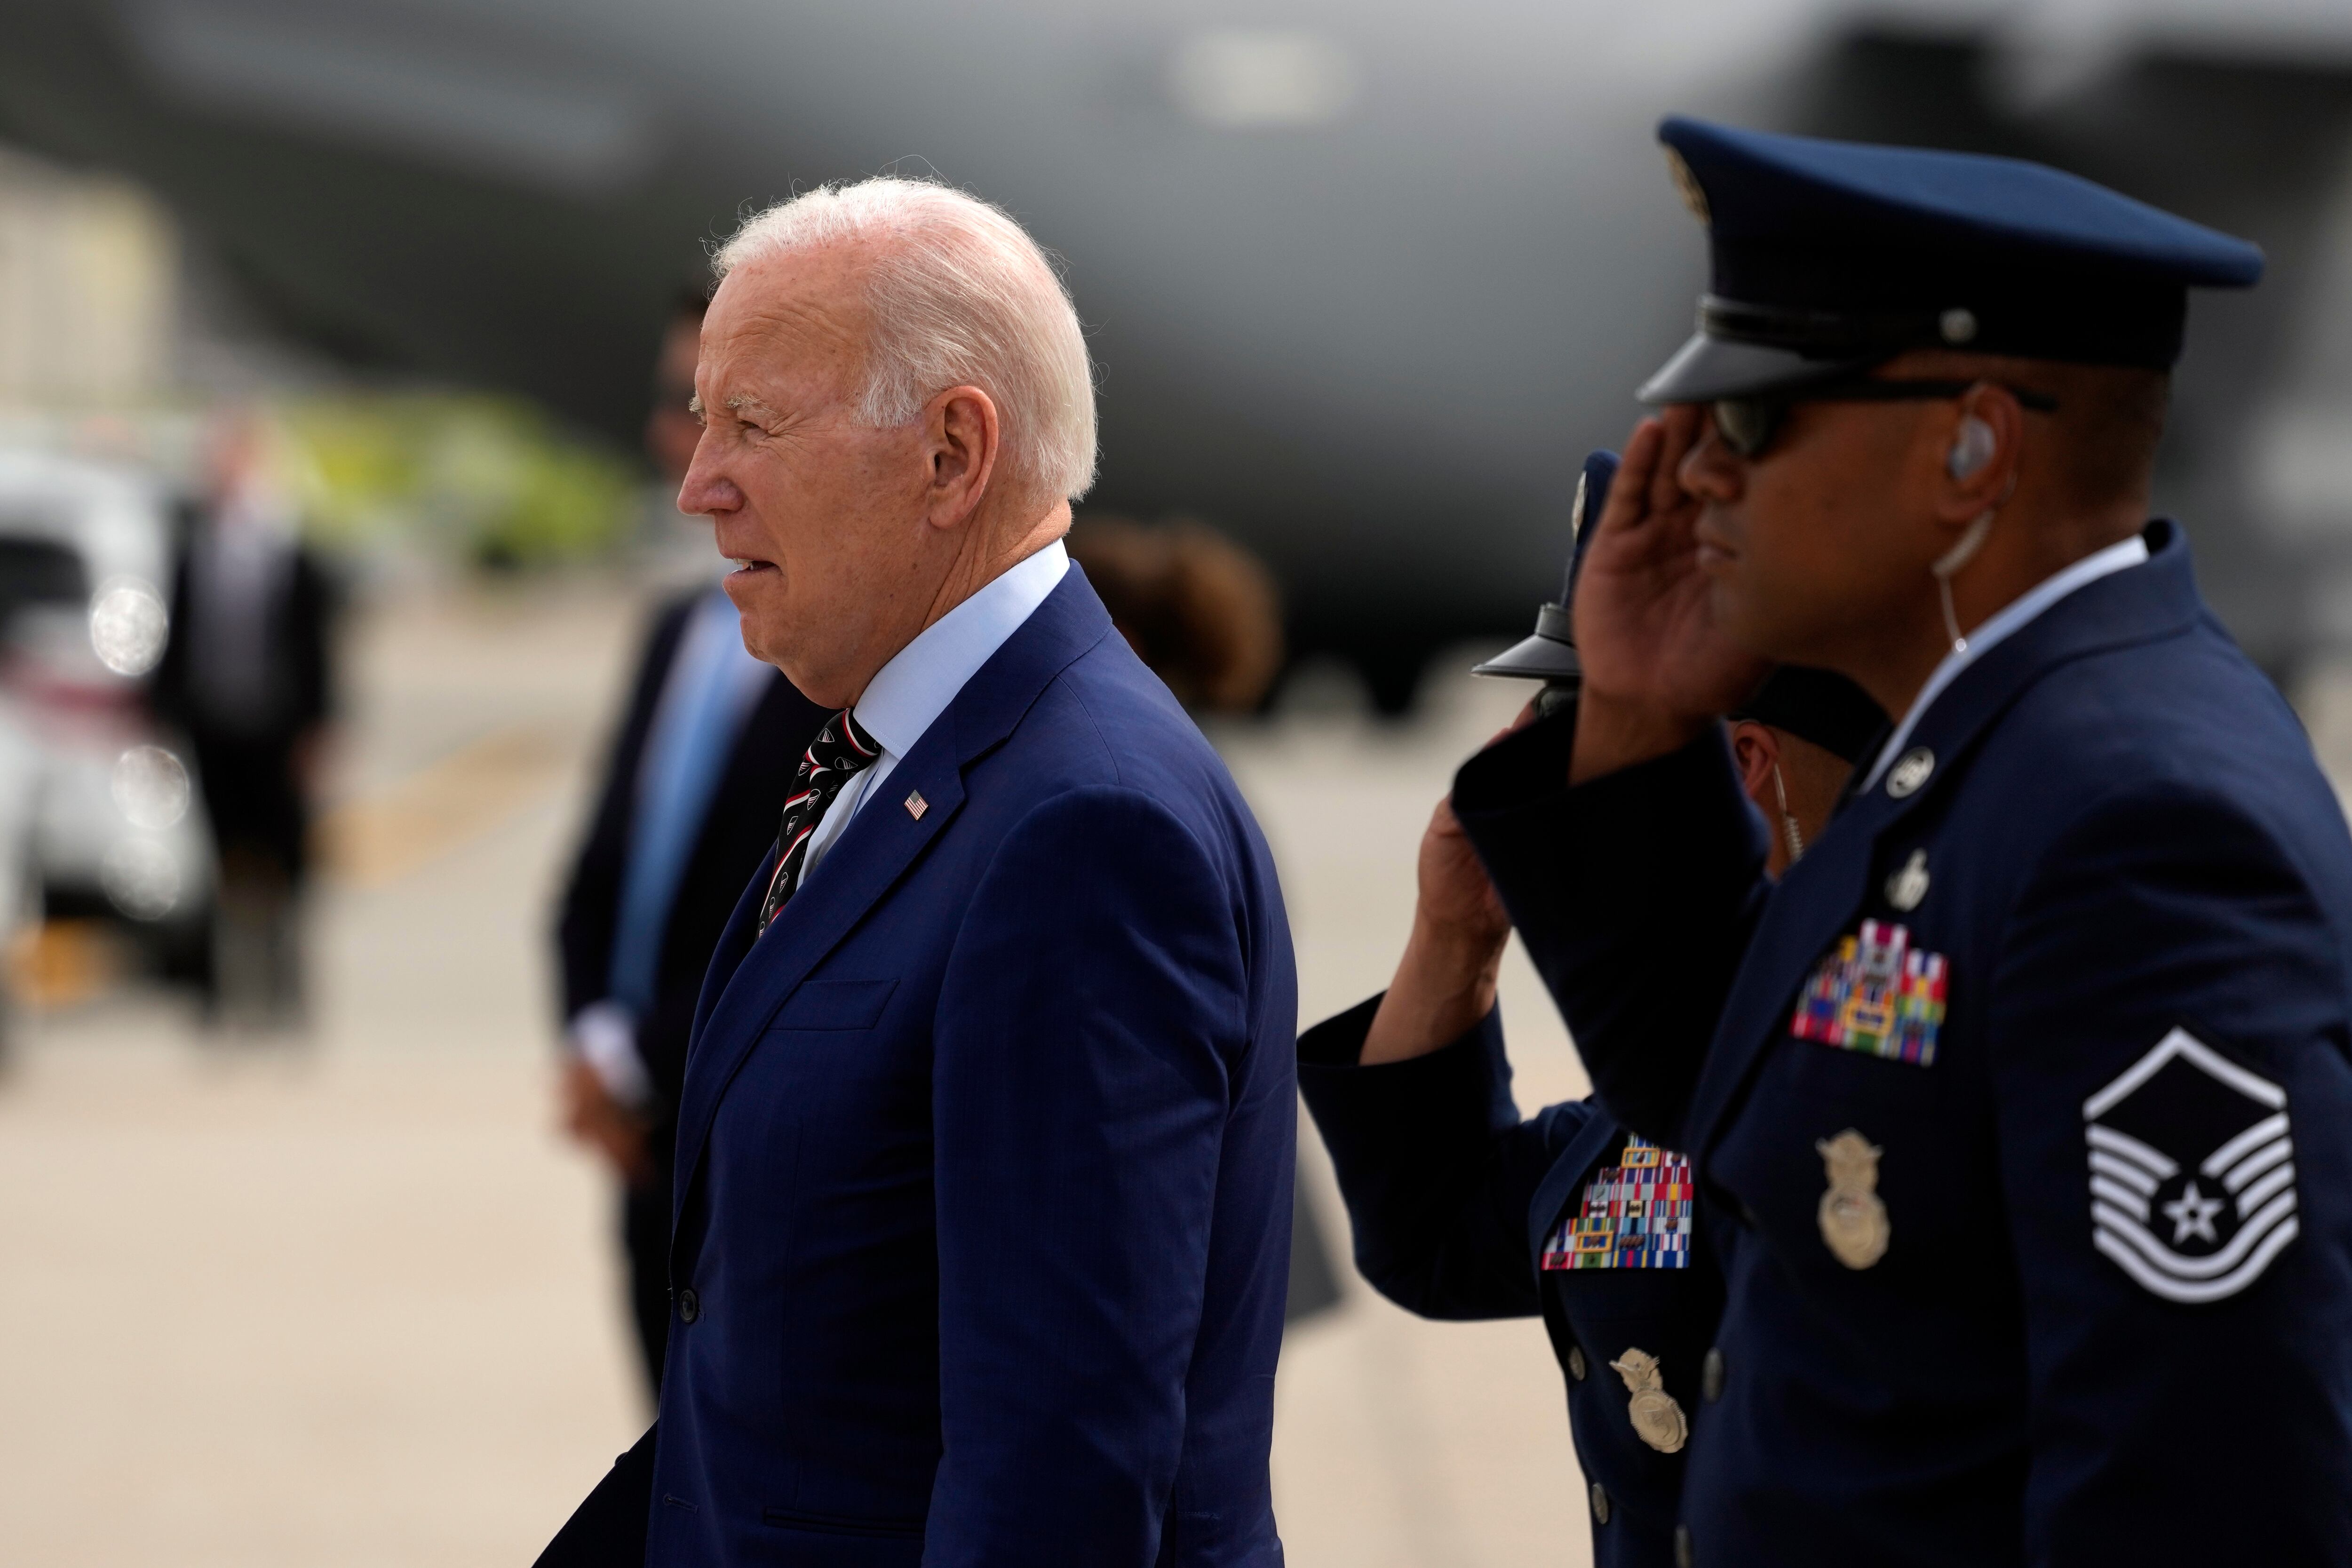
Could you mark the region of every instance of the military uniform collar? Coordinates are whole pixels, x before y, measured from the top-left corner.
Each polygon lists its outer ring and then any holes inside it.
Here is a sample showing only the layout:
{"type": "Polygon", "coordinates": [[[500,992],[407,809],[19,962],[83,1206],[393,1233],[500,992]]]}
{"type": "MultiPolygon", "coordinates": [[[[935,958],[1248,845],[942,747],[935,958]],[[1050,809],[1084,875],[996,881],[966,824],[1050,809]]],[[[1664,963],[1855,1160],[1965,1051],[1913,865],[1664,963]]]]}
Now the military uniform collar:
{"type": "Polygon", "coordinates": [[[1904,722],[1880,749],[1875,764],[1854,791],[1857,804],[1883,800],[1906,804],[1925,795],[1958,752],[2021,691],[2050,668],[2090,653],[2168,635],[2190,625],[2201,612],[2184,531],[2176,521],[2159,518],[2133,538],[2061,574],[2003,612],[2022,611],[1997,637],[1979,641],[1946,672],[1939,690],[1932,680],[1904,722]],[[2027,602],[2050,591],[2039,605],[2027,602]],[[2098,572],[2082,572],[2100,561],[2098,572]]]}
{"type": "Polygon", "coordinates": [[[1901,752],[1920,718],[1964,669],[2071,594],[2106,575],[2145,563],[2150,559],[2150,548],[2144,535],[2137,534],[2077,561],[2047,579],[1990,617],[1940,662],[1923,687],[1906,714],[1885,743],[1861,788],[1864,793],[1874,787],[1901,752]]]}

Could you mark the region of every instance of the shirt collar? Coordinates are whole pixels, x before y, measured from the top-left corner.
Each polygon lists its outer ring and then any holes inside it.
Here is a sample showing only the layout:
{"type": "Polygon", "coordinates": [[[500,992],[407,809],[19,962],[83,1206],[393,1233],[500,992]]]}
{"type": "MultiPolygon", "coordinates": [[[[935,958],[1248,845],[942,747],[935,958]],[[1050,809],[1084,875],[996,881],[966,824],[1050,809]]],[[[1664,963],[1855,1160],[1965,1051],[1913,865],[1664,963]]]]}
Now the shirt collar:
{"type": "Polygon", "coordinates": [[[856,721],[893,757],[905,756],[971,679],[1035,610],[1060,582],[1069,564],[1066,550],[1058,539],[1000,574],[917,636],[876,674],[855,707],[856,721]]]}
{"type": "Polygon", "coordinates": [[[1937,666],[1902,721],[1884,745],[1858,793],[1867,794],[1903,750],[1917,724],[1932,704],[1969,665],[2068,595],[2096,580],[2147,562],[2151,556],[2144,536],[2137,534],[2077,561],[2044,581],[1988,619],[1966,638],[1966,647],[1949,654],[1937,666]]]}

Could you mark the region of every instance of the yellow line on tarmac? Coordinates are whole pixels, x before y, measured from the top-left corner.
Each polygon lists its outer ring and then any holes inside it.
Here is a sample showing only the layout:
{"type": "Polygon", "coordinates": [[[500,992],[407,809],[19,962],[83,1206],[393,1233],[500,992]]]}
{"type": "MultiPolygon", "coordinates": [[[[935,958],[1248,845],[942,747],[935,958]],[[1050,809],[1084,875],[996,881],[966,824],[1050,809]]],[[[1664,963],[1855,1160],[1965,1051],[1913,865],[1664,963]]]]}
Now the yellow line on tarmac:
{"type": "Polygon", "coordinates": [[[541,727],[517,725],[485,736],[382,788],[329,811],[318,823],[318,843],[324,869],[339,882],[363,889],[384,886],[420,869],[433,860],[489,832],[552,788],[572,759],[572,748],[559,734],[541,727]]]}

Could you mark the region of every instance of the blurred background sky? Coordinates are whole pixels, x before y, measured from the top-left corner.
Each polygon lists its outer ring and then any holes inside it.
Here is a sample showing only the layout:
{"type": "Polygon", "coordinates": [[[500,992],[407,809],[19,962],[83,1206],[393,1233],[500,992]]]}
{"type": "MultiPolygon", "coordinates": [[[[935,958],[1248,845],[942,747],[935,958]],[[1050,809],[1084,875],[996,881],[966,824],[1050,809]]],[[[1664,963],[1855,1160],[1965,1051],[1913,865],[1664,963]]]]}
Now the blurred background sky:
{"type": "MultiPolygon", "coordinates": [[[[1659,114],[2038,156],[2264,244],[2273,270],[2253,294],[2197,302],[2160,482],[2224,619],[2298,701],[2332,764],[2352,723],[2352,13],[2337,0],[1747,0],[1104,5],[912,0],[889,7],[733,0],[0,0],[0,885],[8,929],[0,1161],[0,1552],[55,1563],[522,1563],[641,1424],[602,1176],[554,1131],[551,907],[646,606],[716,563],[639,452],[656,352],[676,296],[742,212],[824,179],[933,171],[1007,206],[1062,258],[1099,363],[1105,448],[1094,512],[1210,530],[1262,561],[1277,591],[1284,652],[1261,712],[1210,720],[1282,863],[1309,1023],[1384,984],[1409,916],[1413,838],[1455,762],[1507,718],[1522,694],[1461,676],[1477,648],[1514,639],[1557,582],[1578,459],[1630,426],[1630,390],[1686,332],[1704,250],[1650,139],[1659,114]],[[298,1016],[228,1027],[205,1002],[237,910],[185,731],[159,700],[191,502],[207,493],[223,408],[250,421],[270,491],[334,586],[338,718],[316,765],[318,875],[300,907],[310,978],[298,1016]]],[[[1539,1328],[1416,1324],[1347,1279],[1286,1346],[1276,1482],[1293,1562],[1422,1566],[1582,1560],[1581,1493],[1539,1328]]],[[[1525,1107],[1581,1090],[1573,1051],[1517,957],[1505,993],[1525,1107]]],[[[1345,1234],[1309,1131],[1309,1200],[1332,1242],[1345,1234]]]]}

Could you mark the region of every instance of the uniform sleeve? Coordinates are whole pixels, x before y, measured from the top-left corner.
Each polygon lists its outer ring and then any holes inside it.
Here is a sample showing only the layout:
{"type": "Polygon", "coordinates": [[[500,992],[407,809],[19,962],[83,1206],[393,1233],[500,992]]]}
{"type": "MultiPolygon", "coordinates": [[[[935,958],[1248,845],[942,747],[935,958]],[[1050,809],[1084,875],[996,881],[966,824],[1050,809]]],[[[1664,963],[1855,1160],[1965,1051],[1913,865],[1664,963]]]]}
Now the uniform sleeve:
{"type": "Polygon", "coordinates": [[[1682,1148],[1682,1121],[1766,890],[1762,826],[1742,793],[1719,731],[1680,751],[1570,788],[1567,782],[1575,724],[1571,710],[1517,731],[1465,764],[1455,779],[1454,805],[1563,1017],[1602,1103],[1622,1121],[1653,1142],[1682,1148]]]}
{"type": "MultiPolygon", "coordinates": [[[[1038,806],[1006,837],[977,889],[942,984],[933,1078],[943,1455],[934,1486],[924,1561],[933,1566],[1067,1563],[1142,1568],[1153,1563],[1186,1429],[1186,1376],[1201,1323],[1220,1153],[1246,1033],[1247,979],[1242,917],[1199,841],[1165,809],[1137,793],[1108,789],[1072,792],[1038,806]]],[[[1286,1170],[1278,1194],[1286,1241],[1290,1189],[1286,1170]]]]}
{"type": "Polygon", "coordinates": [[[2114,796],[2066,830],[2036,867],[2006,928],[1989,1005],[1998,1138],[2024,1306],[2032,1439],[2025,1524],[2029,1563],[2337,1562],[2352,1534],[2352,1449],[2343,1412],[2352,1393],[2352,1265],[2346,1253],[2352,1098],[2341,941],[2283,842],[2231,804],[2147,789],[2114,796]]]}
{"type": "Polygon", "coordinates": [[[1300,1040],[1299,1088],[1332,1160],[1349,1216],[1357,1268],[1385,1297],[1420,1316],[1448,1321],[1535,1316],[1540,1308],[1528,1238],[1528,1209],[1558,1152],[1592,1113],[1589,1107],[1572,1103],[1524,1123],[1510,1095],[1510,1072],[1497,1008],[1460,1038],[1424,1057],[1365,1068],[1356,1062],[1380,999],[1376,997],[1309,1030],[1300,1040]]]}

